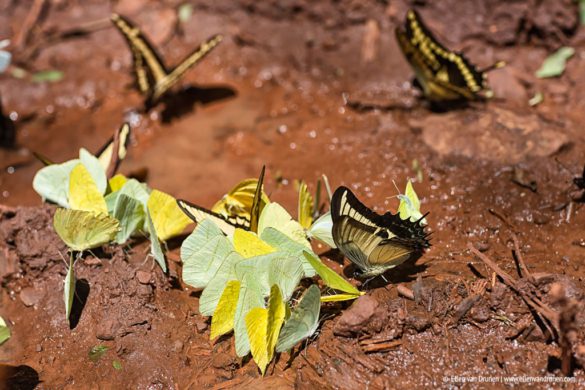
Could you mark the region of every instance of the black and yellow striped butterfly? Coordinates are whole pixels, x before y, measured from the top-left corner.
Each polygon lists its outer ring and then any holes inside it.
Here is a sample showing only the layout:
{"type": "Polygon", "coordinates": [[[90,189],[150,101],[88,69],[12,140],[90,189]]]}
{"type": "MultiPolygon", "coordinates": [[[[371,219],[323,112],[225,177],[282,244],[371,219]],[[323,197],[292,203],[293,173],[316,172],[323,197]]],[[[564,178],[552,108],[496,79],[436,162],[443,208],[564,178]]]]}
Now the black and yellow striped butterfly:
{"type": "Polygon", "coordinates": [[[215,35],[202,44],[171,70],[167,70],[161,57],[150,42],[142,33],[139,28],[135,27],[129,20],[117,14],[112,14],[111,19],[114,24],[122,34],[126,40],[132,52],[134,65],[134,70],[138,87],[141,93],[146,96],[146,106],[150,107],[169,91],[170,88],[179,81],[186,72],[203,58],[217,46],[223,38],[221,35],[215,35]]]}
{"type": "MultiPolygon", "coordinates": [[[[131,129],[129,123],[123,123],[114,133],[110,138],[98,151],[95,155],[106,172],[107,177],[110,178],[115,174],[122,160],[126,157],[128,144],[129,145],[131,129]],[[115,154],[114,151],[118,151],[115,154]]],[[[40,153],[32,152],[34,156],[46,166],[56,163],[40,153]]]]}
{"type": "Polygon", "coordinates": [[[217,213],[189,202],[184,200],[176,200],[182,211],[191,219],[198,224],[204,220],[209,219],[217,225],[226,235],[231,236],[237,227],[248,231],[257,232],[258,228],[258,222],[262,207],[265,203],[263,200],[263,182],[265,171],[265,167],[263,167],[257,183],[252,204],[249,213],[250,217],[248,218],[241,213],[235,212],[230,215],[217,213]]]}
{"type": "Polygon", "coordinates": [[[347,187],[339,187],[334,193],[331,200],[331,214],[333,223],[332,232],[334,242],[343,254],[361,270],[360,278],[374,277],[382,274],[388,270],[420,254],[430,246],[428,238],[429,234],[421,223],[425,216],[414,222],[409,219],[403,220],[399,215],[388,212],[382,215],[376,213],[362,204],[347,187]]]}
{"type": "Polygon", "coordinates": [[[504,66],[504,62],[498,62],[484,70],[478,70],[463,54],[449,50],[439,43],[429,29],[425,26],[417,12],[410,9],[407,13],[404,28],[396,27],[395,32],[400,48],[413,69],[415,73],[416,80],[421,88],[426,98],[435,103],[472,100],[491,97],[493,93],[488,86],[486,72],[504,66]]]}

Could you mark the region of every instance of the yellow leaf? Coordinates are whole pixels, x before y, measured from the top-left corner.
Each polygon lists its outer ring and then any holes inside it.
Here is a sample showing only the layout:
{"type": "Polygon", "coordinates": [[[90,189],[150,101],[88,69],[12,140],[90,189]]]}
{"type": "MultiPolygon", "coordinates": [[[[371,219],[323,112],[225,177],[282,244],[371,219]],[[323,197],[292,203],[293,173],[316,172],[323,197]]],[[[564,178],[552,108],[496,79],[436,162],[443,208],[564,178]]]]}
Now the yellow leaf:
{"type": "Polygon", "coordinates": [[[234,326],[234,318],[238,301],[240,288],[240,281],[236,280],[232,280],[227,283],[220,298],[217,306],[213,314],[211,323],[210,340],[212,340],[231,331],[234,326]]]}
{"type": "Polygon", "coordinates": [[[175,198],[168,194],[157,190],[153,190],[148,199],[147,206],[154,225],[154,227],[158,237],[162,242],[181,233],[191,221],[181,210],[178,206],[175,198]]]}
{"type": "Polygon", "coordinates": [[[99,190],[96,183],[87,169],[82,163],[76,165],[71,172],[69,180],[69,205],[71,209],[107,214],[108,212],[107,206],[104,198],[102,194],[99,190]]]}
{"type": "Polygon", "coordinates": [[[247,314],[245,318],[247,332],[250,343],[250,347],[253,359],[261,370],[263,376],[267,366],[273,357],[278,338],[286,313],[286,306],[282,299],[282,295],[277,285],[272,285],[268,308],[267,309],[258,307],[251,309],[247,314]]]}
{"type": "Polygon", "coordinates": [[[245,258],[248,258],[276,252],[274,248],[262,240],[254,233],[238,228],[234,231],[233,241],[234,249],[245,258]]]}
{"type": "Polygon", "coordinates": [[[124,175],[120,174],[117,174],[110,179],[109,178],[109,183],[110,191],[113,192],[120,190],[127,181],[128,180],[124,175]]]}

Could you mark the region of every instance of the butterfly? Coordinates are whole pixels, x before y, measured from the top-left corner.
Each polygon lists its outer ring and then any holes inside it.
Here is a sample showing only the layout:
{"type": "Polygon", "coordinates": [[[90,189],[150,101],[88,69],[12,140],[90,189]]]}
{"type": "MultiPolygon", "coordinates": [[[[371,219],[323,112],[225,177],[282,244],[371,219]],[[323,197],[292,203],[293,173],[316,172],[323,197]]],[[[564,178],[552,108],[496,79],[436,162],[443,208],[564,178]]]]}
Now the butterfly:
{"type": "MultiPolygon", "coordinates": [[[[250,178],[242,181],[235,186],[216,203],[210,210],[225,217],[236,216],[250,219],[250,211],[254,202],[254,198],[258,184],[258,179],[254,178],[250,178]]],[[[260,209],[263,209],[270,201],[263,191],[260,203],[260,209]]]]}
{"type": "Polygon", "coordinates": [[[390,212],[380,215],[365,206],[357,198],[348,188],[341,186],[334,192],[331,202],[331,214],[333,223],[332,232],[334,242],[344,255],[358,267],[362,272],[359,276],[364,278],[377,276],[392,268],[421,253],[430,246],[427,233],[421,222],[426,215],[413,222],[408,217],[405,221],[398,215],[390,212]]]}
{"type": "Polygon", "coordinates": [[[263,182],[265,171],[265,167],[263,167],[257,183],[251,207],[249,211],[249,217],[240,213],[228,214],[218,213],[204,208],[184,200],[177,200],[178,205],[185,214],[195,222],[199,224],[206,219],[211,219],[227,236],[232,236],[236,228],[240,228],[248,231],[257,232],[258,228],[258,222],[260,214],[262,210],[263,186],[263,182]]]}
{"type": "Polygon", "coordinates": [[[299,342],[313,335],[319,326],[320,305],[321,305],[319,288],[315,285],[311,285],[307,290],[297,306],[291,313],[290,317],[286,322],[281,330],[276,348],[276,352],[283,352],[288,351],[299,342]]]}
{"type": "Polygon", "coordinates": [[[184,74],[217,46],[224,38],[220,35],[215,35],[206,41],[197,48],[175,67],[169,70],[166,67],[161,57],[150,42],[142,33],[139,28],[135,27],[129,20],[117,14],[112,14],[111,19],[115,26],[125,38],[132,52],[133,57],[134,69],[137,85],[141,93],[146,96],[146,106],[150,107],[169,91],[169,89],[181,79],[184,74]]]}
{"type": "MultiPolygon", "coordinates": [[[[99,149],[96,155],[101,165],[104,169],[108,178],[112,177],[118,169],[121,162],[127,155],[127,148],[129,143],[131,130],[129,123],[123,123],[115,132],[113,136],[99,149]],[[117,149],[117,153],[113,152],[117,149]]],[[[38,152],[32,152],[35,157],[46,166],[55,164],[56,163],[38,152]]]]}
{"type": "Polygon", "coordinates": [[[82,252],[89,249],[99,247],[114,240],[119,230],[119,222],[114,218],[104,213],[97,213],[90,211],[67,209],[58,208],[54,216],[54,229],[59,236],[72,251],[77,251],[82,252]]]}
{"type": "Polygon", "coordinates": [[[440,43],[425,25],[417,12],[411,9],[407,13],[404,28],[396,27],[395,34],[401,50],[415,72],[416,81],[423,91],[424,95],[433,103],[472,100],[491,97],[493,94],[488,85],[486,73],[494,69],[504,66],[504,62],[498,62],[482,70],[478,70],[463,54],[449,50],[440,43]]]}

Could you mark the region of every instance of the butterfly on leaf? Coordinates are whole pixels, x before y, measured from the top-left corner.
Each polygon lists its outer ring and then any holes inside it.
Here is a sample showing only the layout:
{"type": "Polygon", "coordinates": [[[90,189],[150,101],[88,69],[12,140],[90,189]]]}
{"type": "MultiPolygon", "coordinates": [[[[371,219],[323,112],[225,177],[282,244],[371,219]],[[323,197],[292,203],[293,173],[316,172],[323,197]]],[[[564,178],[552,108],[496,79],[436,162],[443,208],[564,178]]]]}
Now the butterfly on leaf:
{"type": "Polygon", "coordinates": [[[461,53],[449,50],[439,42],[425,25],[417,12],[413,10],[408,10],[403,28],[399,27],[395,28],[395,34],[401,50],[415,72],[416,81],[421,88],[426,98],[435,103],[465,101],[491,97],[493,93],[488,87],[486,72],[503,66],[504,62],[498,62],[487,68],[479,70],[461,53]]]}
{"type": "Polygon", "coordinates": [[[334,242],[339,250],[353,263],[361,270],[360,277],[365,278],[378,276],[390,269],[422,253],[430,244],[424,227],[421,223],[423,216],[418,220],[412,221],[408,218],[404,220],[398,215],[390,212],[380,215],[370,209],[360,202],[354,194],[347,187],[340,187],[334,192],[331,202],[331,213],[333,224],[332,233],[334,242]]]}
{"type": "Polygon", "coordinates": [[[133,57],[134,71],[138,88],[141,93],[146,97],[146,105],[148,109],[164,95],[183,77],[186,72],[208,54],[220,43],[223,38],[221,35],[215,35],[206,41],[197,48],[175,67],[169,70],[165,65],[161,57],[154,47],[138,28],[132,24],[129,20],[117,14],[112,14],[111,19],[115,27],[121,32],[132,52],[133,57]]]}
{"type": "MultiPolygon", "coordinates": [[[[122,160],[124,160],[127,154],[127,149],[130,139],[131,129],[129,123],[123,123],[114,133],[110,138],[98,151],[95,156],[97,157],[101,165],[106,172],[107,177],[110,178],[114,176],[122,160]]],[[[56,163],[39,153],[33,151],[33,155],[46,166],[55,164],[56,163]]]]}
{"type": "Polygon", "coordinates": [[[245,213],[238,212],[233,214],[209,210],[184,200],[176,200],[179,206],[190,219],[199,224],[205,219],[209,219],[215,223],[226,235],[233,236],[236,228],[240,228],[248,231],[257,232],[259,217],[263,207],[264,201],[268,198],[264,198],[263,183],[265,167],[263,167],[255,189],[252,203],[250,209],[245,213]]]}

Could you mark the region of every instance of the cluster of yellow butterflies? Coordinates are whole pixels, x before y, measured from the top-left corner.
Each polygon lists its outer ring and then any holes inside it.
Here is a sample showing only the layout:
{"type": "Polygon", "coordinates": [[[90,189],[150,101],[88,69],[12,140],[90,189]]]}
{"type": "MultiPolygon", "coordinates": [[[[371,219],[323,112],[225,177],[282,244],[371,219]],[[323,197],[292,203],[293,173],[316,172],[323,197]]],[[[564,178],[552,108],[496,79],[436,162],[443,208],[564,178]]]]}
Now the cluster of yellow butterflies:
{"type": "MultiPolygon", "coordinates": [[[[38,157],[47,165],[37,172],[33,180],[33,187],[44,199],[60,206],[56,211],[54,217],[54,230],[71,250],[80,254],[84,251],[99,247],[109,242],[124,243],[132,236],[149,236],[151,243],[151,254],[166,273],[166,265],[164,255],[160,242],[180,234],[191,221],[182,213],[173,197],[160,191],[151,189],[134,179],[129,179],[120,174],[114,175],[115,169],[108,175],[106,170],[113,166],[117,167],[126,154],[127,140],[130,134],[129,124],[124,124],[100,152],[95,156],[84,149],[79,150],[79,158],[59,164],[53,163],[45,157],[38,157]]],[[[71,285],[75,286],[74,267],[74,258],[71,256],[65,291],[66,314],[69,318],[73,297],[71,285]]]]}
{"type": "MultiPolygon", "coordinates": [[[[397,27],[394,34],[405,57],[415,72],[416,82],[427,99],[435,104],[472,100],[491,97],[493,94],[488,85],[486,74],[490,70],[503,66],[504,62],[498,62],[480,71],[461,53],[450,50],[441,44],[423,22],[419,14],[413,10],[409,10],[403,27],[397,27]]],[[[140,92],[145,96],[146,108],[150,107],[162,98],[182,77],[186,72],[214,49],[222,40],[222,35],[215,35],[202,44],[171,70],[167,69],[156,49],[132,22],[120,15],[114,14],[110,17],[114,25],[124,37],[132,53],[136,83],[140,92]]]]}
{"type": "Polygon", "coordinates": [[[230,191],[210,210],[183,200],[178,200],[179,206],[198,226],[183,243],[181,250],[184,283],[203,290],[198,304],[201,315],[211,316],[211,340],[233,331],[237,356],[245,356],[250,353],[263,373],[276,352],[287,351],[314,333],[318,326],[320,302],[348,300],[358,298],[362,293],[322,262],[312,249],[309,239],[317,239],[343,252],[361,271],[363,277],[374,277],[422,252],[429,245],[424,228],[426,222],[419,210],[420,203],[410,181],[404,194],[399,195],[400,203],[398,213],[377,214],[359,202],[348,188],[340,187],[332,194],[330,211],[319,216],[319,189],[314,199],[303,182],[299,183],[298,222],[278,203],[270,201],[263,188],[264,168],[258,179],[247,179],[238,184],[230,191]],[[312,285],[304,294],[297,305],[292,308],[291,299],[298,295],[300,280],[318,275],[326,287],[336,293],[322,296],[316,285],[312,285]]]}

